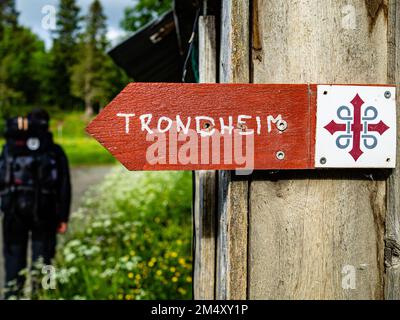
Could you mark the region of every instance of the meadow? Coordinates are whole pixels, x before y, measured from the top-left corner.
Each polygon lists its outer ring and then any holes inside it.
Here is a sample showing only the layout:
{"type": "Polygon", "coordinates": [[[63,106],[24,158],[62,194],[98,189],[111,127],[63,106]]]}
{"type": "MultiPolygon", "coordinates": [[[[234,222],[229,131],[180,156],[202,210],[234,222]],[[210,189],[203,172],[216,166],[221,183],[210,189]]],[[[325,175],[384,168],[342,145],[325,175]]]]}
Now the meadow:
{"type": "MultiPolygon", "coordinates": [[[[55,142],[62,146],[68,157],[71,166],[99,165],[110,164],[114,164],[115,162],[114,158],[96,141],[86,134],[85,129],[91,119],[87,119],[82,112],[74,111],[64,112],[57,109],[49,109],[49,111],[51,118],[50,128],[53,134],[55,142]]],[[[20,114],[25,115],[28,108],[21,107],[17,108],[20,114]]],[[[0,148],[4,143],[4,138],[0,138],[0,148]]],[[[0,124],[0,130],[4,131],[4,124],[0,124]]]]}
{"type": "Polygon", "coordinates": [[[192,232],[191,211],[191,174],[187,172],[129,172],[122,168],[115,168],[102,184],[92,189],[87,195],[84,203],[80,210],[74,214],[71,223],[71,229],[64,241],[60,243],[55,263],[55,289],[42,289],[34,299],[104,299],[127,300],[154,299],[192,299],[192,257],[191,236],[192,232]]]}
{"type": "Polygon", "coordinates": [[[85,128],[91,119],[85,118],[81,112],[68,112],[66,113],[55,113],[52,119],[50,126],[54,136],[55,142],[61,145],[65,151],[69,159],[72,166],[77,165],[93,165],[112,164],[116,162],[109,152],[102,147],[98,142],[85,133],[85,128]]]}

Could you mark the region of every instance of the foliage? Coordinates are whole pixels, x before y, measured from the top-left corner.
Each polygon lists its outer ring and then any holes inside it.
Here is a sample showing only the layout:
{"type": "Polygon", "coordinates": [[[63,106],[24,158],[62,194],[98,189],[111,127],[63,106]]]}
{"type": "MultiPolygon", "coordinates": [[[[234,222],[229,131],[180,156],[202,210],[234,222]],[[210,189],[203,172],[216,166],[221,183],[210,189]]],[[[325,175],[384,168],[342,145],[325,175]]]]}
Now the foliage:
{"type": "Polygon", "coordinates": [[[71,69],[78,60],[77,51],[77,38],[79,34],[80,13],[80,9],[76,4],[76,0],[60,0],[59,9],[58,7],[56,30],[54,33],[54,43],[51,52],[51,70],[53,71],[50,75],[50,82],[54,91],[51,102],[64,109],[71,108],[76,102],[71,93],[71,69]]]}
{"type": "Polygon", "coordinates": [[[158,172],[134,173],[121,169],[116,169],[104,182],[88,196],[82,209],[73,216],[71,231],[66,242],[60,245],[56,263],[56,274],[57,286],[56,290],[44,290],[39,293],[39,298],[48,299],[190,299],[192,281],[191,250],[191,175],[187,172],[174,172],[164,173],[158,172]]]}
{"type": "Polygon", "coordinates": [[[112,59],[106,55],[107,43],[106,37],[107,31],[106,20],[99,1],[93,0],[88,14],[85,20],[86,29],[82,32],[82,18],[80,14],[80,9],[76,4],[76,0],[59,0],[56,29],[53,33],[53,45],[51,49],[46,50],[44,43],[27,28],[18,25],[18,14],[15,9],[15,1],[9,0],[1,0],[0,6],[0,118],[4,118],[14,109],[24,105],[43,107],[48,106],[56,106],[64,110],[71,110],[82,107],[84,103],[94,105],[98,109],[106,105],[129,81],[124,72],[113,64],[112,59]]]}
{"type": "Polygon", "coordinates": [[[0,109],[8,109],[13,105],[24,103],[34,104],[40,101],[39,95],[41,88],[40,74],[41,70],[41,61],[46,60],[46,54],[43,42],[28,29],[21,27],[17,29],[9,27],[4,27],[0,45],[0,109]]]}
{"type": "Polygon", "coordinates": [[[0,38],[2,37],[3,29],[6,27],[13,27],[13,28],[17,27],[18,13],[16,10],[15,4],[15,0],[1,0],[0,3],[0,38]]]}
{"type": "MultiPolygon", "coordinates": [[[[60,45],[62,49],[69,51],[74,51],[76,44],[76,39],[79,33],[80,12],[80,8],[76,5],[76,0],[60,0],[59,5],[57,16],[56,30],[55,32],[57,41],[60,45]]],[[[69,58],[73,58],[73,53],[68,52],[64,52],[65,56],[68,56],[69,58]]]]}
{"type": "Polygon", "coordinates": [[[85,40],[85,42],[89,44],[94,48],[100,51],[104,51],[106,49],[108,42],[106,36],[107,31],[106,20],[106,16],[104,15],[103,8],[99,0],[94,0],[89,9],[89,12],[86,18],[86,28],[85,32],[83,36],[85,40]]]}
{"type": "Polygon", "coordinates": [[[109,94],[114,92],[110,86],[115,78],[120,85],[114,87],[122,87],[129,81],[118,68],[114,66],[111,60],[105,53],[108,43],[106,37],[107,30],[106,23],[106,19],[100,2],[95,0],[90,7],[89,12],[86,18],[86,26],[81,38],[81,42],[79,46],[80,58],[79,62],[72,68],[72,93],[85,102],[86,115],[91,116],[95,110],[105,106],[113,96],[109,94]]]}
{"type": "Polygon", "coordinates": [[[121,25],[122,28],[128,31],[136,31],[150,22],[161,14],[171,9],[172,7],[172,0],[140,0],[135,2],[135,4],[131,7],[125,9],[124,19],[122,20],[121,25]]]}

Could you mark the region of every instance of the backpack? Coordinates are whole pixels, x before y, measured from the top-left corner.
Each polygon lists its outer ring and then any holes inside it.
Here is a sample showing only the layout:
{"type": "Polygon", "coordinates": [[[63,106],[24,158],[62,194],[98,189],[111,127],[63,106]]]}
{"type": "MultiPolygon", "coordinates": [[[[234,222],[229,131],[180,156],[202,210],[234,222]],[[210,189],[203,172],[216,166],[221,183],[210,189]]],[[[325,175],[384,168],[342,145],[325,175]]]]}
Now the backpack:
{"type": "Polygon", "coordinates": [[[32,221],[48,220],[55,217],[56,213],[56,193],[58,181],[58,176],[57,157],[54,151],[54,144],[52,136],[48,129],[48,124],[43,122],[20,117],[18,117],[7,120],[5,137],[6,141],[0,161],[0,184],[1,210],[5,215],[5,217],[12,217],[32,221]]]}

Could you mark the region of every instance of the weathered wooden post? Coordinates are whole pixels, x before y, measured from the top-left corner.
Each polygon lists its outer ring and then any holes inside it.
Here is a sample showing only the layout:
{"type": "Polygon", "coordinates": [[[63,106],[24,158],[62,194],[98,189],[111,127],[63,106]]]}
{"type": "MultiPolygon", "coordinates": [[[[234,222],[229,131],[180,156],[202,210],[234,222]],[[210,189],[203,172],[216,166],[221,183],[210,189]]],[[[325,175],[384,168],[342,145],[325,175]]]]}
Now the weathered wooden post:
{"type": "MultiPolygon", "coordinates": [[[[228,170],[218,173],[218,203],[216,231],[212,229],[195,234],[198,241],[202,241],[202,234],[216,235],[215,259],[196,252],[197,267],[206,272],[208,277],[216,262],[215,280],[210,280],[208,290],[201,276],[195,277],[196,298],[209,298],[215,288],[215,299],[400,299],[400,229],[399,170],[384,173],[371,170],[349,170],[269,172],[259,172],[247,177],[238,177],[228,170]],[[346,286],[347,278],[355,276],[355,281],[346,286]]],[[[234,0],[222,0],[219,82],[264,83],[358,83],[362,84],[383,83],[400,84],[400,0],[347,0],[329,1],[307,0],[302,1],[234,0]]]]}
{"type": "MultiPolygon", "coordinates": [[[[194,270],[194,298],[211,300],[215,298],[214,285],[215,287],[215,267],[216,205],[217,198],[215,193],[216,191],[216,171],[195,171],[194,198],[194,214],[195,238],[194,236],[195,257],[193,266],[194,270]]],[[[217,55],[216,40],[216,31],[215,16],[200,16],[199,23],[199,51],[202,53],[199,55],[200,83],[215,83],[217,79],[217,63],[216,59],[217,55]]]]}

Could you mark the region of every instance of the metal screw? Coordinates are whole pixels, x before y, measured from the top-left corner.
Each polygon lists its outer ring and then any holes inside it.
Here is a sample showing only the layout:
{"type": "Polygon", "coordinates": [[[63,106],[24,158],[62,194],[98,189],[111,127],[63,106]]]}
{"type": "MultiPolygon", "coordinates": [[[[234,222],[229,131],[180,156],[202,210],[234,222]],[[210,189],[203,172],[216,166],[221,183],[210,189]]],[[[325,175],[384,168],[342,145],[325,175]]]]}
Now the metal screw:
{"type": "Polygon", "coordinates": [[[390,91],[386,91],[384,95],[386,99],[390,99],[391,97],[391,92],[390,91]]]}
{"type": "Polygon", "coordinates": [[[280,120],[277,122],[277,126],[278,130],[282,132],[286,130],[288,126],[287,122],[284,120],[280,120]]]}
{"type": "Polygon", "coordinates": [[[325,165],[327,163],[327,159],[324,157],[323,156],[320,160],[320,164],[325,165]]]}
{"type": "Polygon", "coordinates": [[[360,264],[359,269],[359,270],[363,270],[367,269],[368,265],[368,264],[363,263],[365,264],[360,264]]]}
{"type": "Polygon", "coordinates": [[[285,157],[285,153],[282,151],[278,151],[276,154],[276,158],[279,160],[283,160],[285,157]]]}
{"type": "Polygon", "coordinates": [[[391,158],[388,158],[387,157],[386,162],[390,162],[391,160],[391,158]]]}

